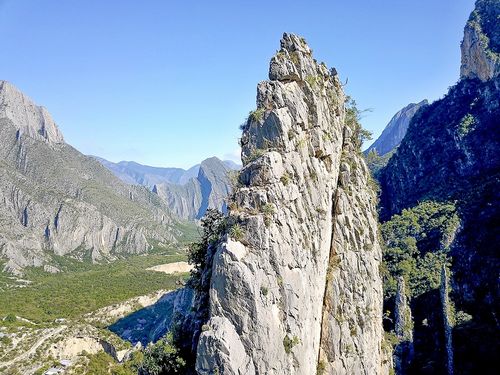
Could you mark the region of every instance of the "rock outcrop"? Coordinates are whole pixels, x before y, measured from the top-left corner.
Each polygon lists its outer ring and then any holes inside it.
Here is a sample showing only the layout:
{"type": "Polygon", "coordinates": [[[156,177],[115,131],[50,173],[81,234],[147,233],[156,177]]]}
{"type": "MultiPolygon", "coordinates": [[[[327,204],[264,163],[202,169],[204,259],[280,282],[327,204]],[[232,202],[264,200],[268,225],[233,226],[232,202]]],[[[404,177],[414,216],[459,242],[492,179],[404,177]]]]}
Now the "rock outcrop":
{"type": "Polygon", "coordinates": [[[18,132],[18,136],[26,135],[34,139],[41,140],[50,143],[64,143],[64,139],[62,134],[56,125],[46,108],[35,105],[29,98],[8,82],[4,81],[0,81],[0,118],[9,119],[18,132]]]}
{"type": "Polygon", "coordinates": [[[442,307],[443,317],[443,324],[446,347],[446,366],[448,375],[453,375],[454,371],[453,358],[453,348],[452,331],[453,325],[452,308],[449,297],[450,290],[448,276],[448,272],[445,266],[443,266],[441,276],[440,295],[442,307]]]}
{"type": "Polygon", "coordinates": [[[270,62],[269,81],[259,83],[257,91],[257,109],[251,113],[243,131],[241,143],[244,166],[239,175],[239,184],[231,199],[229,221],[233,227],[219,244],[213,256],[209,293],[209,319],[201,333],[197,349],[196,370],[201,374],[379,374],[385,372],[381,350],[382,334],[382,289],[379,267],[381,252],[378,241],[376,211],[376,196],[370,187],[369,174],[360,152],[356,125],[346,120],[345,97],[335,70],[330,71],[313,59],[311,50],[303,39],[291,34],[284,34],[280,49],[270,62]]]}
{"type": "Polygon", "coordinates": [[[408,373],[408,369],[413,356],[413,323],[411,310],[406,291],[404,277],[398,278],[397,291],[395,298],[395,333],[398,340],[399,341],[394,351],[394,366],[396,375],[403,375],[408,373]]]}
{"type": "Polygon", "coordinates": [[[484,82],[500,75],[500,33],[498,29],[498,15],[500,12],[500,2],[497,0],[477,0],[475,9],[472,13],[464,29],[464,37],[461,46],[462,61],[460,71],[461,78],[477,78],[484,82]]]}
{"type": "Polygon", "coordinates": [[[427,100],[423,100],[418,103],[412,103],[403,108],[394,115],[381,134],[365,152],[366,154],[373,150],[377,151],[378,155],[382,156],[392,151],[399,146],[407,131],[410,121],[418,110],[422,107],[429,104],[427,100]]]}
{"type": "MultiPolygon", "coordinates": [[[[154,194],[143,187],[125,185],[94,159],[85,156],[64,142],[62,135],[46,110],[40,108],[9,83],[2,81],[0,87],[0,243],[1,257],[7,261],[6,267],[14,271],[30,266],[51,265],[55,257],[69,254],[78,259],[98,260],[112,258],[121,253],[143,253],[150,249],[153,242],[173,242],[181,233],[175,227],[175,222],[165,204],[154,194]]],[[[57,267],[45,267],[53,272],[57,272],[57,267]]]]}

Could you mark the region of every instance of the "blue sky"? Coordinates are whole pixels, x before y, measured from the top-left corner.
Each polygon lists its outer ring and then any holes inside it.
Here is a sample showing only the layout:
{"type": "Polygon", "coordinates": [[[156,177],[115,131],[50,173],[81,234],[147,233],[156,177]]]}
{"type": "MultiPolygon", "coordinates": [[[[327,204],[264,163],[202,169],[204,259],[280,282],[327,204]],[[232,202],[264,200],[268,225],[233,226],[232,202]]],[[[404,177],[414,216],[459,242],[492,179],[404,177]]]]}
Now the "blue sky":
{"type": "Polygon", "coordinates": [[[255,106],[256,83],[267,78],[269,60],[278,48],[281,35],[285,31],[303,35],[312,48],[317,59],[337,68],[343,80],[349,79],[345,90],[356,99],[359,107],[374,109],[363,118],[363,125],[377,136],[396,111],[411,102],[441,97],[458,79],[460,62],[460,43],[465,23],[474,4],[473,0],[418,0],[243,1],[81,0],[0,0],[0,33],[1,37],[0,78],[11,82],[36,101],[49,109],[69,143],[84,153],[98,155],[113,161],[132,160],[151,165],[188,167],[211,155],[235,159],[240,125],[255,106]]]}

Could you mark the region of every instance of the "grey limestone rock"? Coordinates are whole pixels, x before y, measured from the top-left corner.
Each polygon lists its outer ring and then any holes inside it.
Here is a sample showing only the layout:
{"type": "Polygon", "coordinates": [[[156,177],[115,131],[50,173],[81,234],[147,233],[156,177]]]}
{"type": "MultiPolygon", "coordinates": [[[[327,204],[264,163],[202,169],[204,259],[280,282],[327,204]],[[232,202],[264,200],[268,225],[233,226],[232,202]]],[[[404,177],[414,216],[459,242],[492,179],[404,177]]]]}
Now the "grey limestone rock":
{"type": "Polygon", "coordinates": [[[229,220],[243,229],[237,238],[225,237],[217,248],[213,260],[209,295],[209,319],[200,337],[197,352],[196,370],[202,374],[314,374],[318,371],[330,374],[382,374],[388,370],[382,363],[382,286],[378,266],[382,255],[378,241],[375,204],[377,199],[370,187],[367,167],[352,142],[354,132],[345,121],[345,98],[338,76],[333,76],[325,65],[316,62],[303,38],[290,34],[284,34],[280,49],[271,61],[269,80],[259,84],[257,90],[257,110],[251,114],[244,128],[241,142],[243,165],[239,178],[240,185],[231,198],[229,220]]]}

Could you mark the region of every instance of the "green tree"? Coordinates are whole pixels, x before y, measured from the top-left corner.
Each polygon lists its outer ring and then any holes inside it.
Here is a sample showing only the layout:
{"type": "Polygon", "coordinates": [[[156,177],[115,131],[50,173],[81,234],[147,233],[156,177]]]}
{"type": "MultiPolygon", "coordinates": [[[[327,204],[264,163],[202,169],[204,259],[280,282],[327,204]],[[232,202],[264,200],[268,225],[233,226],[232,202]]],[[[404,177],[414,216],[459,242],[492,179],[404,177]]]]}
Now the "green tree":
{"type": "Polygon", "coordinates": [[[226,228],[226,221],[222,213],[214,209],[208,209],[205,215],[201,221],[202,230],[201,239],[199,242],[195,242],[190,245],[188,251],[188,262],[194,267],[191,272],[191,276],[189,282],[193,288],[198,289],[201,287],[201,276],[207,265],[207,254],[209,247],[214,246],[220,239],[226,228]]]}
{"type": "Polygon", "coordinates": [[[384,280],[385,298],[393,296],[396,291],[396,278],[403,275],[407,282],[409,292],[413,296],[417,296],[439,286],[441,267],[448,262],[447,254],[450,241],[459,223],[459,219],[454,204],[426,201],[410,209],[404,209],[400,215],[395,215],[387,222],[382,225],[381,231],[384,242],[383,265],[381,269],[384,280]]]}
{"type": "Polygon", "coordinates": [[[186,363],[184,359],[180,357],[179,352],[173,343],[172,333],[168,333],[165,337],[154,344],[147,347],[144,352],[144,358],[142,364],[139,368],[139,374],[143,375],[180,374],[183,373],[186,366],[186,363]]]}

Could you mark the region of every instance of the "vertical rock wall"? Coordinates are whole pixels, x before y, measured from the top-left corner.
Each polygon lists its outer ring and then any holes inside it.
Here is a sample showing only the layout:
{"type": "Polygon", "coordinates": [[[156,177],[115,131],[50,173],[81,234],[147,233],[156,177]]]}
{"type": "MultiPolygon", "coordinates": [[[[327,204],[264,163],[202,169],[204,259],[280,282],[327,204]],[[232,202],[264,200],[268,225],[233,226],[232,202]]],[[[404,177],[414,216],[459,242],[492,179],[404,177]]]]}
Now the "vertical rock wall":
{"type": "Polygon", "coordinates": [[[214,254],[210,288],[209,321],[205,325],[198,344],[196,367],[199,374],[307,374],[324,373],[339,374],[377,374],[382,372],[380,348],[382,336],[381,314],[382,304],[382,288],[378,270],[381,253],[378,242],[374,195],[369,186],[367,168],[351,141],[353,133],[345,123],[344,95],[337,74],[312,59],[312,52],[303,39],[291,34],[284,34],[280,49],[270,62],[269,80],[258,84],[257,108],[250,116],[244,127],[241,143],[244,166],[239,177],[241,185],[235,191],[230,207],[231,229],[214,254]]]}

